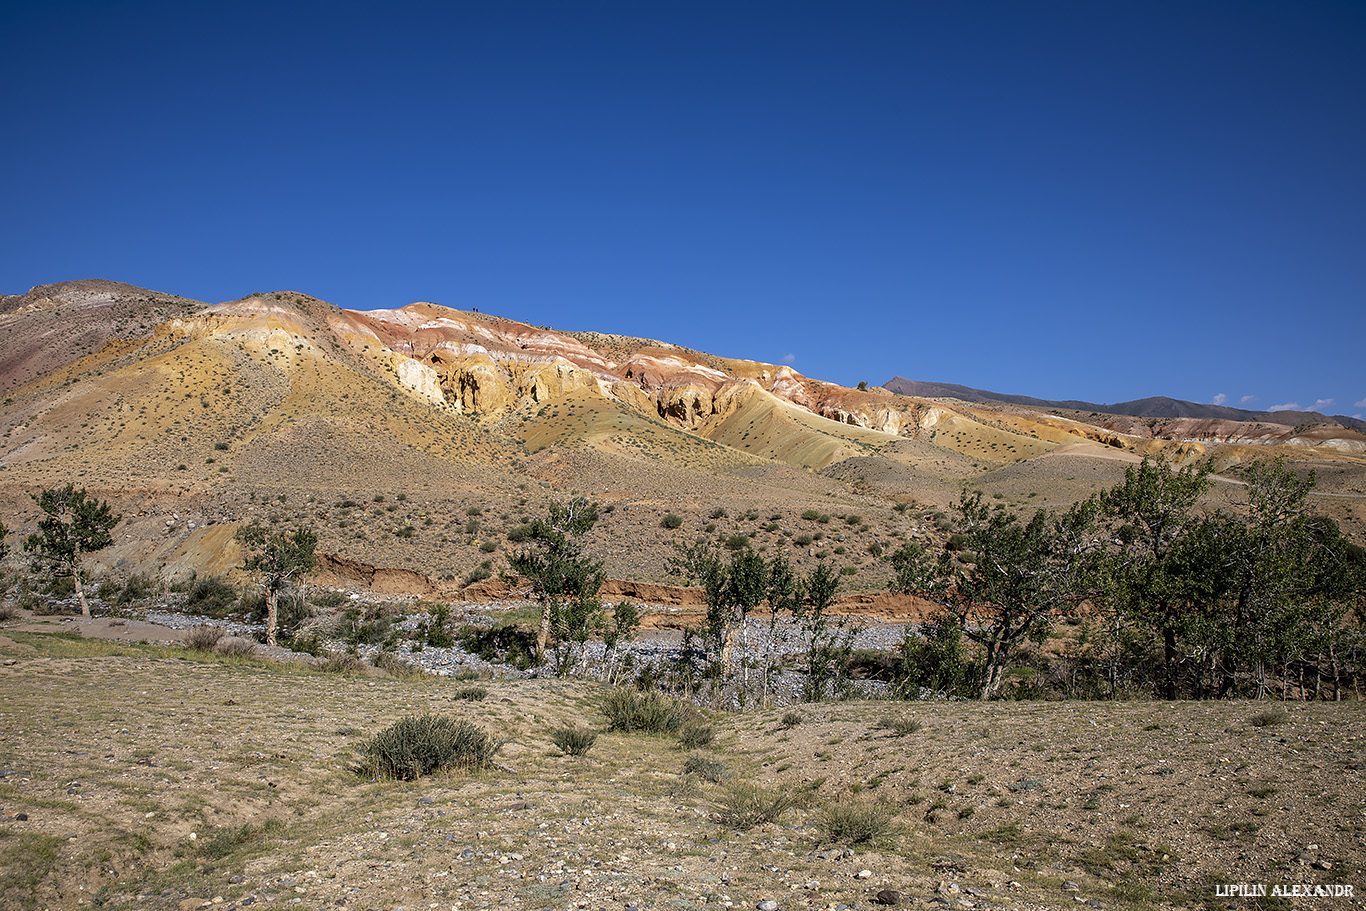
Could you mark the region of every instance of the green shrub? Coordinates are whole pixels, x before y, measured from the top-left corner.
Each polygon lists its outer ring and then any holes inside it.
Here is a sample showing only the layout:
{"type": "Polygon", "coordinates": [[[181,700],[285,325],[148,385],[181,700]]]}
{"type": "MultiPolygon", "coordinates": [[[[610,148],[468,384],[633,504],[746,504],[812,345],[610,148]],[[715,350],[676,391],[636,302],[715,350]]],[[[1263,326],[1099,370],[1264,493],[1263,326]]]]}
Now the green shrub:
{"type": "Polygon", "coordinates": [[[792,790],[780,787],[768,788],[752,783],[736,783],[727,786],[717,800],[718,818],[724,824],[739,830],[748,830],[762,824],[775,821],[785,812],[797,803],[797,798],[792,790]]]}
{"type": "Polygon", "coordinates": [[[215,618],[225,617],[233,611],[237,604],[240,595],[237,589],[219,576],[209,576],[202,578],[197,578],[190,588],[185,601],[185,609],[189,612],[215,618]]]}
{"type": "Polygon", "coordinates": [[[815,521],[820,518],[821,514],[818,510],[812,509],[807,509],[802,512],[801,517],[802,519],[810,521],[815,521]]]}
{"type": "Polygon", "coordinates": [[[466,686],[456,689],[452,694],[453,700],[468,701],[481,701],[487,697],[488,692],[485,688],[477,686],[466,686]]]}
{"type": "Polygon", "coordinates": [[[551,733],[551,739],[564,754],[578,756],[586,754],[595,742],[597,733],[589,729],[573,726],[554,729],[551,733]]]}
{"type": "Polygon", "coordinates": [[[793,538],[793,544],[799,547],[805,547],[809,546],[813,543],[813,539],[812,535],[804,533],[793,538]]]}
{"type": "Polygon", "coordinates": [[[859,844],[871,841],[887,833],[891,828],[896,811],[886,803],[845,797],[826,804],[816,816],[816,827],[823,841],[850,844],[859,844]]]}
{"type": "Polygon", "coordinates": [[[425,644],[434,648],[451,648],[454,644],[454,636],[450,627],[450,607],[445,604],[439,604],[434,610],[426,625],[425,634],[425,644]]]}
{"type": "Polygon", "coordinates": [[[693,755],[686,760],[681,773],[686,776],[696,776],[713,783],[718,783],[731,777],[731,773],[723,761],[715,758],[698,755],[693,755]]]}
{"type": "Polygon", "coordinates": [[[528,523],[515,526],[508,531],[506,535],[508,541],[515,543],[521,543],[530,539],[534,533],[534,527],[528,523]]]}
{"type": "Polygon", "coordinates": [[[682,526],[684,520],[679,516],[672,513],[667,513],[660,522],[662,528],[669,529],[676,529],[682,526]]]}
{"type": "Polygon", "coordinates": [[[780,720],[781,727],[785,730],[789,730],[801,724],[804,720],[804,716],[798,711],[793,710],[785,713],[780,720]]]}
{"type": "Polygon", "coordinates": [[[477,769],[489,766],[501,744],[484,731],[468,721],[427,714],[405,717],[369,740],[361,748],[365,760],[361,770],[375,776],[407,781],[438,772],[453,769],[477,769]]]}
{"type": "Polygon", "coordinates": [[[603,696],[602,710],[609,723],[609,729],[614,731],[676,734],[690,719],[693,712],[692,708],[656,690],[642,693],[632,689],[614,687],[603,696]]]}
{"type": "Polygon", "coordinates": [[[710,518],[715,519],[725,518],[728,517],[728,511],[723,507],[718,507],[710,513],[710,518]]]}
{"type": "Polygon", "coordinates": [[[725,543],[726,548],[733,551],[738,551],[748,546],[750,540],[748,536],[744,534],[737,533],[726,538],[725,543]]]}

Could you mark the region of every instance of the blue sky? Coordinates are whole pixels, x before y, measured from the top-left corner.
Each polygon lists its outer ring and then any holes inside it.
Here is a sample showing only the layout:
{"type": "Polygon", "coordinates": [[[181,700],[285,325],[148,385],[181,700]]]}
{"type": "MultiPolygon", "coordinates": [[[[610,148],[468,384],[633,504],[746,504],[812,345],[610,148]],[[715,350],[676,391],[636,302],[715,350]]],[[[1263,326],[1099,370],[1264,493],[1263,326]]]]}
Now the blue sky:
{"type": "Polygon", "coordinates": [[[266,290],[299,290],[356,310],[427,300],[567,329],[591,329],[657,338],[729,356],[790,363],[805,374],[850,385],[904,376],[1037,396],[1115,402],[1154,394],[1261,409],[1290,404],[1344,414],[1366,414],[1366,8],[1361,2],[654,2],[209,4],[11,1],[0,14],[0,201],[0,293],[71,278],[107,278],[214,302],[266,290]]]}

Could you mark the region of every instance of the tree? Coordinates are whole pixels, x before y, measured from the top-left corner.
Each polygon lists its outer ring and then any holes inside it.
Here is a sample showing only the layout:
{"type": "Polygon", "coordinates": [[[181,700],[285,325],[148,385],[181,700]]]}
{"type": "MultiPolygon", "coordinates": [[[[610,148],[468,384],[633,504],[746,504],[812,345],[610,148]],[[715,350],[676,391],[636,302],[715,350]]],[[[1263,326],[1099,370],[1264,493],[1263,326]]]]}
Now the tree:
{"type": "Polygon", "coordinates": [[[512,569],[532,582],[534,594],[541,605],[541,618],[536,642],[537,662],[544,662],[552,641],[568,642],[583,641],[602,611],[598,595],[605,580],[603,564],[584,555],[579,539],[594,526],[598,518],[597,508],[585,498],[577,497],[566,503],[551,502],[548,518],[534,520],[525,528],[528,546],[507,557],[512,569]]]}
{"type": "Polygon", "coordinates": [[[35,565],[49,569],[56,575],[71,575],[83,617],[92,615],[83,590],[84,572],[82,562],[85,555],[101,550],[112,543],[111,531],[123,517],[113,514],[108,503],[88,497],[85,489],[77,490],[69,482],[65,487],[45,489],[33,497],[44,514],[38,524],[38,532],[29,535],[24,544],[25,550],[31,554],[35,565]]]}
{"type": "Polygon", "coordinates": [[[315,566],[316,533],[311,529],[300,526],[291,533],[276,532],[254,523],[239,530],[236,537],[246,552],[243,568],[257,575],[267,597],[266,644],[272,646],[277,645],[277,631],[279,619],[279,597],[315,566]]]}
{"type": "Polygon", "coordinates": [[[833,681],[838,683],[850,650],[850,636],[842,640],[837,634],[840,627],[832,630],[829,619],[829,610],[834,604],[840,576],[821,560],[800,584],[801,597],[795,611],[807,639],[807,672],[806,697],[808,701],[821,701],[825,696],[828,684],[833,681]]]}
{"type": "Polygon", "coordinates": [[[983,504],[981,492],[964,493],[956,506],[964,551],[958,559],[946,548],[933,563],[920,547],[904,546],[890,557],[896,574],[893,589],[935,600],[944,610],[946,621],[957,625],[981,650],[978,685],[978,696],[986,700],[999,694],[1017,649],[1024,640],[1045,635],[1054,617],[1077,600],[1095,509],[1093,502],[1084,501],[1057,518],[1040,509],[1027,524],[1000,505],[993,509],[983,504]]]}
{"type": "Polygon", "coordinates": [[[1152,627],[1162,639],[1165,698],[1175,699],[1177,687],[1178,640],[1181,627],[1192,619],[1191,602],[1198,594],[1200,561],[1192,562],[1186,536],[1197,527],[1196,505],[1210,485],[1208,465],[1177,468],[1166,462],[1145,457],[1140,464],[1125,469],[1125,480],[1095,497],[1100,516],[1112,523],[1114,547],[1106,569],[1109,597],[1121,614],[1131,616],[1152,627]]]}

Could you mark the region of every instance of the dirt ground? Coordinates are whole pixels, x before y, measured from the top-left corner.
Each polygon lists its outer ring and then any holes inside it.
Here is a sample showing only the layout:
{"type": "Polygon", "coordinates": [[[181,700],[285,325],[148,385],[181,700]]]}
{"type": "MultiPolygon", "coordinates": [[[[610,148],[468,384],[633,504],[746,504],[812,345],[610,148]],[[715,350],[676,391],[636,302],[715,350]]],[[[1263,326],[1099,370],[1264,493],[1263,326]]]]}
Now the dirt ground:
{"type": "MultiPolygon", "coordinates": [[[[872,908],[878,893],[902,906],[984,908],[1360,908],[1366,875],[1366,708],[1359,704],[842,702],[712,715],[715,742],[692,753],[668,737],[606,732],[599,686],[572,680],[470,681],[337,674],[264,660],[211,658],[170,646],[24,631],[0,626],[0,908],[223,908],[470,909],[872,908]],[[468,719],[504,742],[495,768],[402,782],[374,781],[354,771],[363,740],[404,716],[429,712],[468,719]],[[742,831],[722,816],[745,791],[793,795],[796,805],[774,821],[742,831]],[[1355,898],[1250,899],[1220,895],[1229,886],[1352,885],[1355,898]],[[866,842],[832,840],[828,812],[881,809],[890,825],[866,842]],[[568,723],[601,731],[586,756],[565,756],[551,741],[552,730],[568,723]],[[721,781],[682,774],[688,764],[721,781]]],[[[91,633],[134,638],[138,630],[98,623],[91,633]]]]}

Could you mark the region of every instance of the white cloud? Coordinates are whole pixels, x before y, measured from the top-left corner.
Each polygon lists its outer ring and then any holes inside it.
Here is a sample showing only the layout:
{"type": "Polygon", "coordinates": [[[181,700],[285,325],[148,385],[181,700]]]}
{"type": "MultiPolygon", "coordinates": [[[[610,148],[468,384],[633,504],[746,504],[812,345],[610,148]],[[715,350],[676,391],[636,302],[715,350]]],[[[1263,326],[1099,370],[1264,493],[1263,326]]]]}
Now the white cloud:
{"type": "Polygon", "coordinates": [[[1228,401],[1228,396],[1222,392],[1214,396],[1211,403],[1219,407],[1225,405],[1228,401]]]}
{"type": "Polygon", "coordinates": [[[1258,400],[1258,396],[1249,394],[1242,396],[1239,400],[1239,405],[1244,407],[1258,400]]]}
{"type": "Polygon", "coordinates": [[[1301,406],[1298,402],[1292,402],[1283,404],[1273,405],[1267,408],[1267,412],[1294,411],[1299,411],[1303,410],[1301,406]]]}
{"type": "Polygon", "coordinates": [[[1336,403],[1334,398],[1327,398],[1316,400],[1311,410],[1321,412],[1326,409],[1334,407],[1336,403]]]}
{"type": "Polygon", "coordinates": [[[786,353],[782,358],[783,363],[787,364],[791,364],[795,363],[796,359],[796,355],[793,353],[786,353]]]}
{"type": "Polygon", "coordinates": [[[1366,408],[1366,399],[1364,399],[1355,403],[1354,402],[1354,407],[1362,408],[1366,408]]]}

